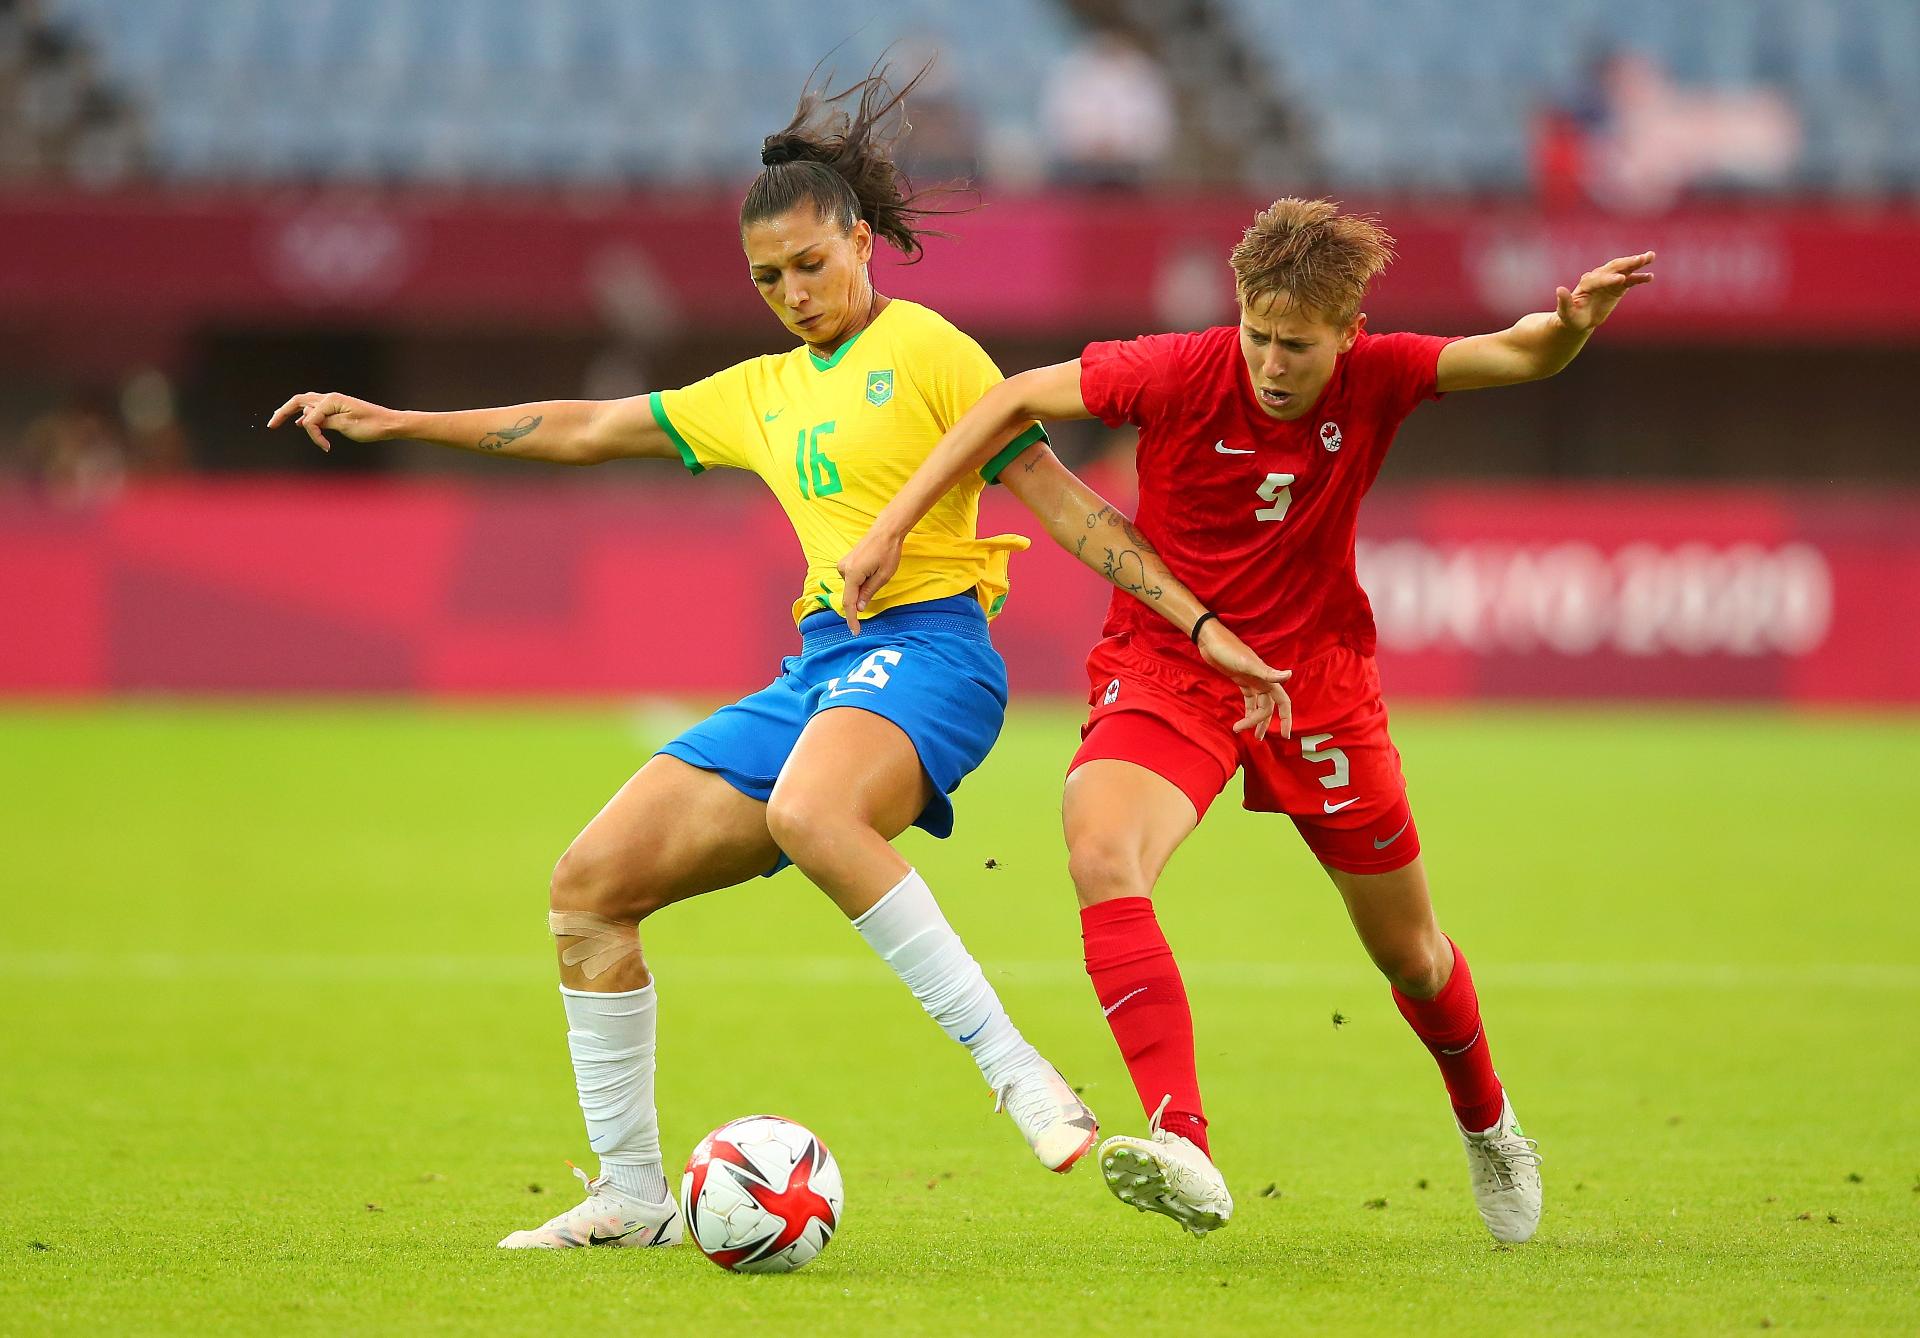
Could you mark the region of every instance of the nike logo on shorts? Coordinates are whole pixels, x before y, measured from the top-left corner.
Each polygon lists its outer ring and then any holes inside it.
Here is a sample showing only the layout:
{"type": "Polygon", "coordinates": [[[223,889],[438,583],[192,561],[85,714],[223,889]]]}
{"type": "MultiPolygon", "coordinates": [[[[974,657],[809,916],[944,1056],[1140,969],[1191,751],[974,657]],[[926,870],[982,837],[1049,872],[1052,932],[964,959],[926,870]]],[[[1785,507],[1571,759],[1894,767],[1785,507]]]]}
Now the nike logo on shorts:
{"type": "Polygon", "coordinates": [[[1252,449],[1231,448],[1225,445],[1224,438],[1216,443],[1214,450],[1222,454],[1252,454],[1256,452],[1252,449]]]}
{"type": "Polygon", "coordinates": [[[1121,1006],[1132,998],[1145,991],[1148,987],[1142,986],[1126,994],[1109,1006],[1103,1008],[1103,1016],[1109,1017],[1121,1006]]]}
{"type": "Polygon", "coordinates": [[[1402,836],[1412,820],[1409,818],[1407,822],[1403,823],[1402,827],[1391,836],[1383,840],[1377,839],[1373,840],[1373,847],[1376,851],[1382,850],[1391,845],[1402,836]]]}
{"type": "Polygon", "coordinates": [[[1333,814],[1358,801],[1358,795],[1337,803],[1332,801],[1324,801],[1323,806],[1326,814],[1333,814]]]}

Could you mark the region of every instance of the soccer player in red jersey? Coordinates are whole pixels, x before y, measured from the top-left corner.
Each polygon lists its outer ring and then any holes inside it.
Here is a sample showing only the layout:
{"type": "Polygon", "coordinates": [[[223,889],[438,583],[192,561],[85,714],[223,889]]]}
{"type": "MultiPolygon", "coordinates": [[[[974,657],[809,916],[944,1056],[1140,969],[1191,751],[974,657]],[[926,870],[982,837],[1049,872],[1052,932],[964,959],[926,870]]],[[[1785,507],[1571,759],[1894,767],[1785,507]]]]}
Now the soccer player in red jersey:
{"type": "Polygon", "coordinates": [[[1539,1160],[1495,1074],[1468,963],[1436,922],[1403,776],[1380,694],[1371,608],[1354,572],[1357,511],[1402,420],[1431,396],[1538,380],[1564,369],[1629,289],[1651,281],[1652,252],[1611,260],[1557,291],[1555,305],[1499,332],[1458,339],[1368,332],[1360,309],[1368,285],[1392,258],[1392,240],[1376,223],[1321,200],[1282,199],[1259,215],[1231,256],[1241,312],[1237,325],[1088,345],[1080,359],[1019,374],[989,390],[951,430],[841,565],[850,612],[889,578],[911,524],[1025,420],[1090,418],[1138,427],[1139,535],[1210,609],[1184,636],[1131,598],[1116,596],[1088,663],[1091,710],[1065,786],[1064,826],[1082,918],[1086,968],[1149,1118],[1149,1138],[1110,1138],[1100,1151],[1104,1176],[1122,1201],[1169,1215],[1197,1234],[1226,1224],[1233,1202],[1209,1154],[1185,987],[1149,899],[1160,872],[1237,769],[1247,809],[1287,814],[1340,891],[1364,947],[1390,983],[1396,1006],[1439,1065],[1468,1158],[1476,1205],[1498,1240],[1530,1239],[1541,1214],[1539,1160]],[[1267,662],[1292,669],[1274,737],[1234,731],[1243,702],[1195,650],[1216,613],[1267,662]]]}

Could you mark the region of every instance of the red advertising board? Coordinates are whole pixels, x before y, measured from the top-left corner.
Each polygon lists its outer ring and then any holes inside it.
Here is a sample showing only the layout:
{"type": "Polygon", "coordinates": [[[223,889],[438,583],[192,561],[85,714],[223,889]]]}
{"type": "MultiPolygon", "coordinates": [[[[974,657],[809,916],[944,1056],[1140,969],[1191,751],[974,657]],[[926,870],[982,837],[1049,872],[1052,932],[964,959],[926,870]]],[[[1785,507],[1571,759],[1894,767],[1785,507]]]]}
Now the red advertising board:
{"type": "MultiPolygon", "coordinates": [[[[20,494],[0,496],[0,694],[84,696],[131,692],[732,695],[764,684],[795,641],[787,612],[800,562],[780,511],[748,480],[670,478],[653,485],[471,487],[440,483],[199,483],[142,488],[96,510],[66,511],[20,494]]],[[[1787,490],[1525,487],[1382,492],[1363,513],[1360,572],[1376,608],[1384,677],[1395,698],[1636,699],[1920,704],[1920,493],[1809,495],[1787,490]]],[[[1014,561],[1014,595],[995,628],[1017,694],[1083,694],[1080,665],[1099,624],[1108,587],[1044,541],[1014,561]]],[[[1025,514],[995,492],[984,523],[1019,530],[1025,514]]]]}
{"type": "MultiPolygon", "coordinates": [[[[240,322],[593,329],[637,320],[697,331],[771,332],[742,266],[734,194],[572,196],[526,203],[433,195],[277,192],[270,194],[0,195],[0,325],[161,330],[240,322]]],[[[1656,248],[1660,282],[1622,309],[1608,339],[1666,338],[1732,343],[1779,337],[1777,322],[1790,319],[1792,336],[1877,340],[1920,337],[1920,210],[1911,205],[1717,207],[1653,217],[1542,213],[1522,203],[1487,206],[1347,201],[1378,213],[1399,239],[1399,258],[1369,303],[1377,324],[1450,330],[1496,327],[1550,302],[1555,287],[1608,257],[1656,248]]],[[[1205,325],[1231,304],[1225,253],[1266,199],[1249,196],[1017,196],[988,192],[984,208],[947,221],[953,238],[934,241],[924,263],[892,278],[893,290],[933,305],[968,330],[992,335],[1205,325]]]]}

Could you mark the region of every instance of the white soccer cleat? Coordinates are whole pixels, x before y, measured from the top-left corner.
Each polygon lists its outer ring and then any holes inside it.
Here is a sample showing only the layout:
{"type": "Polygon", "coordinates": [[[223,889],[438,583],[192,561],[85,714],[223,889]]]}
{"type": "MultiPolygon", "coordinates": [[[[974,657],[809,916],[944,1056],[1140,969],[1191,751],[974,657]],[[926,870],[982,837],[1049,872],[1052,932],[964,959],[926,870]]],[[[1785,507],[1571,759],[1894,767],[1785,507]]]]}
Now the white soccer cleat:
{"type": "Polygon", "coordinates": [[[1227,1225],[1233,1210],[1233,1202],[1223,1177],[1206,1152],[1185,1137],[1160,1128],[1159,1120],[1168,1103],[1165,1099],[1149,1121],[1150,1137],[1146,1139],[1123,1136],[1110,1137],[1101,1147],[1099,1157],[1103,1177],[1114,1196],[1141,1211],[1154,1211],[1170,1217],[1197,1236],[1227,1225]]]}
{"type": "Polygon", "coordinates": [[[1065,1174],[1093,1146],[1098,1134],[1097,1118],[1055,1068],[1037,1057],[1034,1063],[996,1092],[995,1112],[1005,1110],[1025,1138],[1037,1159],[1049,1170],[1065,1174]]]}
{"type": "Polygon", "coordinates": [[[624,1195],[609,1184],[606,1175],[592,1180],[576,1166],[572,1170],[586,1186],[587,1196],[583,1202],[534,1229],[515,1231],[498,1243],[502,1249],[555,1249],[600,1246],[636,1247],[669,1246],[679,1243],[684,1233],[684,1220],[670,1190],[662,1202],[649,1203],[624,1195]]]}
{"type": "Polygon", "coordinates": [[[1530,1239],[1537,1229],[1542,1209],[1541,1159],[1535,1140],[1525,1137],[1504,1091],[1500,1118],[1492,1128],[1483,1132],[1460,1130],[1470,1169],[1473,1191],[1479,1212],[1494,1238],[1504,1243],[1521,1243],[1530,1239]]]}

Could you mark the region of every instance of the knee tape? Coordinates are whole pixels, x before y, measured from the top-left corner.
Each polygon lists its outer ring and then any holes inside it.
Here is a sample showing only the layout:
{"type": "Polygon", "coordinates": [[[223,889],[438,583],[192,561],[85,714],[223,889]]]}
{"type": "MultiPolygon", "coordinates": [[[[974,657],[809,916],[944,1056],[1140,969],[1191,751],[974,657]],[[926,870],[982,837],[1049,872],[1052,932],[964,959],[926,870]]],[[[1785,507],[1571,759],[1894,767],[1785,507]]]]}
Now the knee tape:
{"type": "Polygon", "coordinates": [[[573,937],[576,941],[562,950],[561,959],[566,966],[580,968],[585,978],[590,982],[621,964],[629,957],[638,958],[641,952],[636,923],[615,921],[592,912],[578,911],[549,911],[549,929],[557,937],[573,937]]]}

